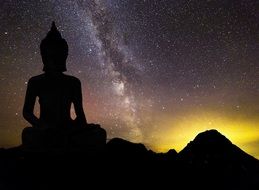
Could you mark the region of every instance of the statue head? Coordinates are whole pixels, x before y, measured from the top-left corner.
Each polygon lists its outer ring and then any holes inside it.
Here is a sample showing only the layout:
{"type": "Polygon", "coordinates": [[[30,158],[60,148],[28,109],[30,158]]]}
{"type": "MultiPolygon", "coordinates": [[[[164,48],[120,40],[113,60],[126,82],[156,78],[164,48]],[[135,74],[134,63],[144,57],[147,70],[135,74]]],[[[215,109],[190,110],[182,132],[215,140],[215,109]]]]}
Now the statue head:
{"type": "Polygon", "coordinates": [[[68,46],[66,40],[62,38],[61,34],[60,33],[57,29],[55,25],[55,22],[52,22],[52,26],[46,37],[41,41],[40,48],[43,64],[44,64],[43,71],[47,72],[51,71],[60,72],[66,71],[66,61],[68,54],[68,46]]]}

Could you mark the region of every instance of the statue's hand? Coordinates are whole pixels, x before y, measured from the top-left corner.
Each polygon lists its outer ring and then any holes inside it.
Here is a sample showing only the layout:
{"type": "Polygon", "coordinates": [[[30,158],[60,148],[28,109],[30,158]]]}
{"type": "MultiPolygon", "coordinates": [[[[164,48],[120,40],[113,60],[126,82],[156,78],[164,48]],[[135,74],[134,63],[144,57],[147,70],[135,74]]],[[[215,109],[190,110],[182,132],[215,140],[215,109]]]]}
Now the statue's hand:
{"type": "Polygon", "coordinates": [[[51,125],[44,122],[40,122],[37,126],[36,124],[35,127],[43,129],[51,128],[55,127],[51,125]]]}

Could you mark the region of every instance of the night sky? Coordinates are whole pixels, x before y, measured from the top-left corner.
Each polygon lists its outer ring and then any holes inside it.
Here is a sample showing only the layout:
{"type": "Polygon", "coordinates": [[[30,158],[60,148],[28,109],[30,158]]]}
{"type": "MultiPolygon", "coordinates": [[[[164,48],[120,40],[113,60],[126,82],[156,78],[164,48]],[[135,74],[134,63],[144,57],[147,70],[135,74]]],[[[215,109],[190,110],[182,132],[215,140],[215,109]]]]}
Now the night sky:
{"type": "Polygon", "coordinates": [[[97,0],[2,0],[0,9],[0,147],[8,147],[20,144],[22,128],[30,125],[22,118],[22,110],[27,82],[30,77],[42,73],[42,65],[39,47],[41,41],[50,29],[53,20],[63,36],[67,41],[69,46],[69,56],[67,62],[67,74],[73,75],[79,78],[82,84],[84,107],[88,123],[99,123],[107,130],[108,138],[119,137],[135,142],[141,142],[154,151],[166,151],[174,147],[178,152],[200,132],[212,128],[216,129],[245,151],[259,158],[259,19],[259,1],[252,0],[97,0]]]}

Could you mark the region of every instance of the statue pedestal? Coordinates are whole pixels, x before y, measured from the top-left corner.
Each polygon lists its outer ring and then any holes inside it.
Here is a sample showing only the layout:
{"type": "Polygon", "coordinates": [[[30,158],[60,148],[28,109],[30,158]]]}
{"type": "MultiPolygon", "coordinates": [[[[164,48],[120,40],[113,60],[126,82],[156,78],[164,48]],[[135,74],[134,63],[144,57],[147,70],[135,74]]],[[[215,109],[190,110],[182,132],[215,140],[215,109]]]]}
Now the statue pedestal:
{"type": "Polygon", "coordinates": [[[22,145],[26,150],[38,152],[36,151],[84,151],[99,150],[103,148],[106,144],[106,131],[97,124],[88,124],[84,127],[59,128],[49,128],[31,127],[27,127],[23,130],[22,135],[22,145]]]}

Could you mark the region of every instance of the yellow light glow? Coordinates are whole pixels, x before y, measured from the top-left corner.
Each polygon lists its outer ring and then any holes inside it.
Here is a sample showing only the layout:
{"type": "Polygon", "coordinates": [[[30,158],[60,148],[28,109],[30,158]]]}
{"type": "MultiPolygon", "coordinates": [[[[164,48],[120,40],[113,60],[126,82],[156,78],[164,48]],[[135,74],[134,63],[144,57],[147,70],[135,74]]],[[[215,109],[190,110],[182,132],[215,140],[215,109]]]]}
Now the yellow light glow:
{"type": "Polygon", "coordinates": [[[246,152],[254,156],[255,157],[259,158],[259,151],[258,147],[252,142],[259,142],[259,130],[258,128],[259,124],[259,120],[250,120],[242,118],[234,118],[222,117],[221,115],[213,113],[206,113],[200,114],[192,114],[174,119],[166,119],[158,128],[164,129],[157,134],[156,143],[152,148],[156,151],[165,152],[172,148],[178,151],[182,150],[183,148],[201,132],[211,129],[215,129],[228,138],[231,142],[239,147],[246,152]]]}

